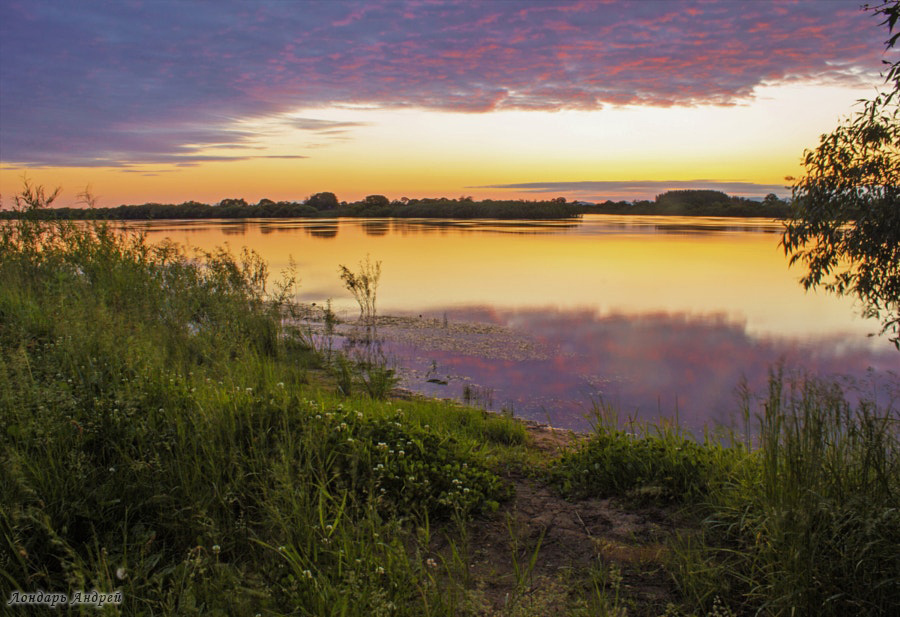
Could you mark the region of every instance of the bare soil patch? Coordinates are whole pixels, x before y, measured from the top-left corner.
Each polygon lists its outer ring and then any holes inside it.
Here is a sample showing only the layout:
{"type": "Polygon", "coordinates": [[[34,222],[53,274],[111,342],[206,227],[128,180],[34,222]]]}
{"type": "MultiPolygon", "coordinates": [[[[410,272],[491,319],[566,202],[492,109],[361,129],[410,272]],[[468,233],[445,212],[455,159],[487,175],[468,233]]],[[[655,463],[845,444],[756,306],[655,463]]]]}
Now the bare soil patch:
{"type": "MultiPolygon", "coordinates": [[[[591,608],[597,601],[598,589],[616,601],[607,608],[627,609],[627,615],[650,616],[663,615],[668,603],[675,602],[675,591],[663,565],[666,538],[674,532],[674,512],[655,506],[636,506],[613,499],[566,500],[538,474],[518,470],[509,473],[507,479],[514,485],[515,495],[496,515],[469,523],[464,533],[453,525],[435,537],[433,549],[448,563],[452,562],[454,549],[466,563],[471,590],[468,609],[480,615],[542,615],[579,613],[592,614],[591,608]]],[[[528,429],[534,448],[552,456],[584,436],[575,433],[530,423],[528,429]]]]}

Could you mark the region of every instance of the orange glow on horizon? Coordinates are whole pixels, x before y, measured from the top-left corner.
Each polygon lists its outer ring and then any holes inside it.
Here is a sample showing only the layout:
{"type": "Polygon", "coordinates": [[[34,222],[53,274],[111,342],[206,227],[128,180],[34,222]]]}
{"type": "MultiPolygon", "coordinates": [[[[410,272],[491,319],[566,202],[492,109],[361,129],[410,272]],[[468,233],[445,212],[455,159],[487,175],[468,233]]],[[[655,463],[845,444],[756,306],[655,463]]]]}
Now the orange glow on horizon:
{"type": "MultiPolygon", "coordinates": [[[[581,195],[571,191],[530,192],[526,189],[477,187],[535,182],[628,181],[736,181],[783,186],[785,176],[799,175],[802,150],[815,146],[820,133],[830,131],[863,93],[858,89],[796,84],[760,87],[746,104],[733,106],[659,107],[624,107],[592,111],[453,113],[406,109],[368,109],[336,108],[300,110],[287,116],[240,120],[235,128],[256,136],[248,145],[249,159],[226,162],[210,161],[182,167],[171,164],[147,164],[130,168],[38,167],[7,165],[0,167],[0,192],[7,200],[21,188],[23,173],[38,185],[64,188],[57,205],[74,206],[77,194],[90,184],[101,207],[145,203],[217,202],[225,198],[243,198],[252,204],[263,198],[299,202],[315,192],[332,191],[342,200],[356,201],[370,194],[383,194],[392,199],[470,195],[477,199],[549,199],[557,196],[594,201],[617,196],[581,195]],[[291,118],[312,117],[349,126],[328,137],[290,128],[291,118]]],[[[210,148],[209,157],[223,154],[210,148]]]]}

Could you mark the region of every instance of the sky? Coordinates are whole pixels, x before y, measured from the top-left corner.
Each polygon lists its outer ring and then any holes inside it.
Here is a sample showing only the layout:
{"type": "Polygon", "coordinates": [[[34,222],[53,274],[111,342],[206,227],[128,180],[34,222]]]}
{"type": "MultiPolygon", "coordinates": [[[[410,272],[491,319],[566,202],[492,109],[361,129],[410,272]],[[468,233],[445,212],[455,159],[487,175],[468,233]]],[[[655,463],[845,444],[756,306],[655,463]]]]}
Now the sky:
{"type": "Polygon", "coordinates": [[[99,206],[150,202],[217,201],[226,198],[297,200],[327,190],[350,202],[375,193],[391,197],[566,198],[590,201],[647,199],[672,188],[710,188],[748,197],[790,194],[788,177],[802,173],[801,154],[854,109],[854,102],[874,95],[882,66],[887,29],[857,1],[724,1],[462,0],[272,1],[268,2],[186,1],[0,0],[0,193],[7,208],[26,177],[38,185],[63,188],[57,205],[77,205],[79,193],[89,186],[99,206]]]}

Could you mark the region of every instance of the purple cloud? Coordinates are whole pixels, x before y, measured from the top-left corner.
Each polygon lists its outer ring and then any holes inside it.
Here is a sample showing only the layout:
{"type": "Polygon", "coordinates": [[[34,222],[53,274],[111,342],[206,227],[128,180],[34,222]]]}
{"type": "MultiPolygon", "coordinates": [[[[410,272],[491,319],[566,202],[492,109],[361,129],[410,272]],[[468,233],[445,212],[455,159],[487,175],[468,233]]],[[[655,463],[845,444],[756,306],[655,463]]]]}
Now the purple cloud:
{"type": "MultiPolygon", "coordinates": [[[[286,2],[74,2],[1,0],[0,7],[0,156],[4,162],[50,165],[119,165],[197,157],[204,148],[247,145],[255,135],[233,129],[233,121],[318,106],[349,104],[480,112],[502,109],[592,109],[621,104],[673,105],[734,104],[761,82],[796,79],[822,79],[853,82],[879,69],[884,33],[872,16],[859,10],[856,2],[737,3],[725,2],[424,1],[286,2]]],[[[319,132],[314,117],[294,128],[319,132]]]]}
{"type": "Polygon", "coordinates": [[[749,198],[762,198],[771,193],[784,197],[790,196],[790,188],[783,185],[765,184],[737,181],[715,181],[699,179],[687,181],[591,181],[569,182],[540,182],[471,186],[465,188],[495,188],[517,190],[524,190],[528,192],[558,195],[562,194],[571,195],[574,199],[587,201],[622,200],[630,201],[645,199],[653,199],[656,195],[672,190],[692,189],[697,190],[718,190],[734,196],[749,198]]]}

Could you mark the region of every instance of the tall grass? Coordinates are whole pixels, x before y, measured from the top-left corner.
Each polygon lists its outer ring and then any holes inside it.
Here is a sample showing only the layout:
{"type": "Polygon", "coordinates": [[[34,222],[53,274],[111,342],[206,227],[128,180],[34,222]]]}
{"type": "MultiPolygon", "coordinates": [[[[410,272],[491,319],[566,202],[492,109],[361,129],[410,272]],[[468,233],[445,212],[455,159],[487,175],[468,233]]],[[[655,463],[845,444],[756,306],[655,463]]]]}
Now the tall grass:
{"type": "Polygon", "coordinates": [[[880,407],[873,396],[846,391],[834,381],[802,376],[788,376],[779,368],[770,375],[768,391],[757,402],[745,391],[743,405],[748,435],[699,441],[672,425],[619,425],[614,411],[600,405],[595,411],[597,422],[590,438],[562,455],[551,467],[550,478],[567,497],[615,496],[679,505],[682,514],[698,519],[697,527],[683,526],[670,548],[668,568],[681,594],[685,614],[711,614],[793,616],[894,615],[900,613],[900,414],[891,402],[880,407]]]}
{"type": "Polygon", "coordinates": [[[416,541],[415,525],[426,518],[467,517],[483,509],[495,509],[508,490],[488,468],[484,443],[523,441],[525,431],[502,418],[490,418],[473,409],[448,414],[445,406],[342,397],[307,383],[322,360],[283,319],[290,295],[290,280],[271,293],[264,262],[251,252],[236,256],[221,250],[189,256],[172,244],[149,245],[141,235],[125,234],[107,225],[39,222],[27,214],[47,197],[26,186],[21,216],[0,228],[0,595],[5,603],[11,591],[123,590],[124,604],[102,609],[111,614],[202,614],[397,615],[449,614],[453,601],[434,586],[427,547],[416,541]]]}
{"type": "Polygon", "coordinates": [[[706,516],[699,536],[683,537],[676,550],[675,576],[686,596],[699,606],[709,607],[718,595],[740,614],[789,615],[891,615],[900,610],[900,416],[892,406],[884,408],[865,398],[851,403],[838,384],[810,377],[788,379],[780,370],[771,376],[769,390],[756,417],[758,424],[758,446],[724,483],[714,486],[705,505],[706,516]]]}

